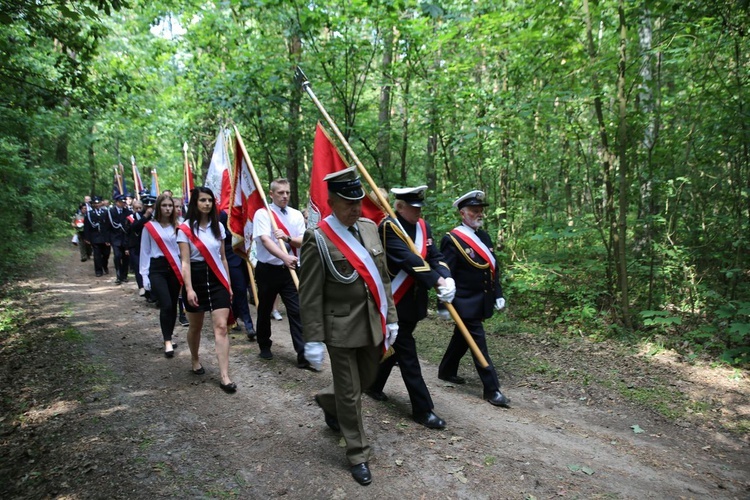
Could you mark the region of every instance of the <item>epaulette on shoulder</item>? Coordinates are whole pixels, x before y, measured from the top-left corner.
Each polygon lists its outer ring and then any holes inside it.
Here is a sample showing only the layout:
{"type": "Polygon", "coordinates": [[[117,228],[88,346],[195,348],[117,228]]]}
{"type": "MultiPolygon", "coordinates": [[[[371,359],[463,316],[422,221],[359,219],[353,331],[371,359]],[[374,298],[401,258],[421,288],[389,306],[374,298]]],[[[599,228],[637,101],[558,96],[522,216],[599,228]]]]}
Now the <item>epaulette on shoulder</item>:
{"type": "Polygon", "coordinates": [[[363,224],[367,224],[377,227],[375,223],[375,222],[370,219],[362,217],[361,217],[358,219],[358,223],[363,224]]]}

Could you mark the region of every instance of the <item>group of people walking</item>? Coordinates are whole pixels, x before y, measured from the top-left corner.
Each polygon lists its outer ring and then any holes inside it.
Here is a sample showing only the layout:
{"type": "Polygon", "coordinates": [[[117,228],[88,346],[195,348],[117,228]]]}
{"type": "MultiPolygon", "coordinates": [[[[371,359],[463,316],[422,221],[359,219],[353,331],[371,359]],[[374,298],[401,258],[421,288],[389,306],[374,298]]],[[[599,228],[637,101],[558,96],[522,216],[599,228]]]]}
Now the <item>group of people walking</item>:
{"type": "MultiPolygon", "coordinates": [[[[465,384],[457,369],[472,342],[487,362],[482,364],[472,351],[475,366],[483,385],[483,398],[493,405],[508,408],[511,402],[500,390],[499,380],[488,351],[482,322],[506,306],[490,236],[482,228],[486,203],[484,192],[474,190],[462,195],[454,203],[462,222],[435,244],[430,225],[420,217],[427,187],[393,188],[395,217],[386,217],[378,224],[361,217],[364,191],[354,167],[327,175],[329,214],[316,227],[306,229],[303,213],[288,206],[290,190],[287,179],[275,179],[270,186],[271,203],[254,214],[253,236],[257,257],[255,275],[258,287],[257,323],[254,331],[247,304],[248,276],[227,262],[234,256],[224,214],[219,214],[212,190],[202,187],[192,191],[184,220],[179,222],[172,194],[162,194],[154,201],[152,214],[140,218],[111,211],[104,220],[96,197],[84,220],[84,240],[92,243],[96,274],[107,273],[104,244],[93,242],[106,224],[116,232],[122,226],[126,235],[141,227],[139,257],[143,285],[158,303],[166,357],[174,356],[172,340],[181,295],[185,302],[192,373],[199,375],[206,373],[198,354],[205,312],[210,311],[220,374],[220,388],[230,394],[238,389],[228,373],[229,344],[228,327],[235,317],[244,323],[250,341],[257,337],[260,359],[273,360],[270,319],[278,296],[285,304],[298,368],[320,371],[326,349],[329,354],[333,383],[316,394],[314,399],[323,411],[326,425],[344,436],[352,477],[363,486],[373,481],[369,467],[370,449],[363,427],[361,401],[363,392],[379,402],[389,399],[383,390],[394,367],[398,366],[408,392],[414,420],[427,428],[443,429],[447,422],[437,415],[418,360],[414,332],[418,322],[427,316],[429,289],[436,289],[440,309],[451,308],[468,330],[468,340],[457,325],[438,369],[438,378],[453,384],[465,384]]],[[[126,262],[115,263],[119,283],[127,280],[126,262]]]]}

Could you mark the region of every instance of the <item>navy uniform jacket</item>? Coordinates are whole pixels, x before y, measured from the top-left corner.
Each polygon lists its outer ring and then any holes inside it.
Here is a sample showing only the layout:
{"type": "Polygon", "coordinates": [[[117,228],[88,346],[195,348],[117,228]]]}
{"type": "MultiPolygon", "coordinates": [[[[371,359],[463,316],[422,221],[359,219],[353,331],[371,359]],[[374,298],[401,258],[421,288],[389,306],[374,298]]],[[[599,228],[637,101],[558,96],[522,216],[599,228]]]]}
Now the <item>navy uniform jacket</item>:
{"type": "MultiPolygon", "coordinates": [[[[434,287],[440,277],[449,278],[451,274],[442,254],[433,243],[430,225],[425,222],[426,229],[427,253],[425,259],[411,251],[401,230],[391,217],[387,217],[381,223],[379,229],[381,240],[386,253],[388,270],[391,280],[403,269],[415,280],[396,305],[399,321],[415,323],[427,316],[428,296],[428,290],[434,287]]],[[[397,213],[399,223],[414,242],[416,236],[417,226],[406,221],[397,213]]]]}
{"type": "MultiPolygon", "coordinates": [[[[452,303],[460,317],[466,319],[486,319],[492,317],[496,299],[504,296],[499,279],[499,269],[497,269],[493,277],[489,264],[468,245],[452,233],[448,233],[443,237],[440,248],[456,284],[456,296],[452,303]]],[[[475,232],[479,238],[491,251],[493,246],[489,235],[481,229],[475,232]]]]}
{"type": "Polygon", "coordinates": [[[146,217],[141,213],[133,213],[132,216],[133,221],[128,223],[128,247],[134,250],[138,254],[140,253],[141,237],[146,223],[151,220],[151,216],[146,217]]]}
{"type": "Polygon", "coordinates": [[[109,222],[107,219],[106,209],[102,208],[89,210],[84,221],[84,234],[86,239],[92,244],[97,244],[108,243],[110,240],[109,222]]]}
{"type": "Polygon", "coordinates": [[[230,267],[241,267],[244,263],[242,258],[234,252],[232,241],[233,237],[231,232],[228,227],[228,214],[223,209],[219,214],[219,218],[220,222],[225,228],[226,237],[224,241],[225,251],[227,262],[230,267]]]}
{"type": "Polygon", "coordinates": [[[129,242],[128,237],[128,228],[129,224],[126,218],[133,213],[127,208],[123,208],[119,214],[117,206],[114,206],[109,208],[108,214],[104,214],[110,227],[110,242],[112,246],[122,247],[127,246],[129,242]]]}

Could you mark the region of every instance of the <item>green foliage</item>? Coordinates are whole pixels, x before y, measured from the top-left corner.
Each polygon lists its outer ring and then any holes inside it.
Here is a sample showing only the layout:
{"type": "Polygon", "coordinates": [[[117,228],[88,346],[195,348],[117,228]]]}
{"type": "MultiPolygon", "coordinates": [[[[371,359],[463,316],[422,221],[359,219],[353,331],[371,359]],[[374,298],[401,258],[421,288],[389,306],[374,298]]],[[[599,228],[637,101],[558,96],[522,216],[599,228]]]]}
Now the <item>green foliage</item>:
{"type": "Polygon", "coordinates": [[[625,138],[617,136],[620,114],[616,68],[620,47],[620,19],[613,2],[590,2],[588,20],[580,3],[515,2],[498,9],[494,2],[355,1],[311,6],[280,1],[94,0],[73,3],[57,0],[9,4],[0,17],[0,96],[0,180],[9,188],[0,201],[0,248],[11,270],[34,237],[62,230],[82,194],[111,192],[111,166],[135,156],[145,182],[150,168],[158,168],[161,186],[180,192],[184,141],[195,158],[197,183],[202,182],[219,125],[237,124],[263,184],[275,176],[297,176],[292,187],[304,205],[309,183],[313,132],[321,115],[293,81],[293,66],[303,66],[317,95],[380,186],[431,185],[424,216],[432,223],[436,241],[459,221],[451,202],[469,189],[483,189],[491,202],[484,225],[496,242],[506,296],[515,316],[553,326],[571,336],[659,339],[658,345],[681,349],[689,356],[709,354],[745,364],[750,334],[743,305],[750,301],[750,229],[747,97],[748,11],[738,1],[626,6],[625,138]],[[627,269],[627,301],[617,277],[618,257],[627,269]],[[388,168],[378,149],[381,138],[388,137],[392,159],[388,168]],[[624,224],[625,255],[620,257],[614,237],[624,224]],[[393,34],[393,60],[386,68],[383,55],[393,34]],[[587,46],[587,19],[596,30],[594,47],[587,46]],[[382,115],[380,102],[387,85],[391,107],[382,115]],[[625,174],[622,194],[615,185],[620,172],[625,174]],[[652,35],[648,46],[638,33],[652,35]],[[614,216],[624,206],[624,219],[614,216]]]}

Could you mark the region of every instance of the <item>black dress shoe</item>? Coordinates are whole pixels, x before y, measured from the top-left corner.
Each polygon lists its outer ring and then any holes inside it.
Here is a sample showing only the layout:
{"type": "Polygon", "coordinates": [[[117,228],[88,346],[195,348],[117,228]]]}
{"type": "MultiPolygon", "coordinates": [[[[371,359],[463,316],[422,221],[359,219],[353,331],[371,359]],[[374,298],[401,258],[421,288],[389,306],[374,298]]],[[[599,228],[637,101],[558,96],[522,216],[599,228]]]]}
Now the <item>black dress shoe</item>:
{"type": "Polygon", "coordinates": [[[449,375],[445,376],[439,375],[438,376],[439,379],[451,383],[460,385],[465,384],[466,380],[462,377],[455,375],[449,375]]]}
{"type": "Polygon", "coordinates": [[[388,401],[388,396],[381,391],[371,390],[366,390],[365,392],[368,396],[377,401],[382,401],[380,402],[388,401]]]}
{"type": "Polygon", "coordinates": [[[261,348],[259,355],[259,357],[265,360],[269,360],[273,359],[273,355],[270,349],[271,348],[261,348]]]}
{"type": "Polygon", "coordinates": [[[167,351],[164,352],[164,356],[167,358],[173,358],[174,356],[174,349],[167,351]]]}
{"type": "Polygon", "coordinates": [[[336,417],[327,412],[322,406],[320,402],[319,397],[316,395],[314,399],[318,406],[323,410],[325,422],[328,427],[335,432],[340,432],[340,426],[336,417]]]}
{"type": "Polygon", "coordinates": [[[435,429],[444,429],[446,425],[446,422],[432,411],[423,412],[415,413],[413,416],[414,421],[428,428],[435,429]]]}
{"type": "Polygon", "coordinates": [[[484,399],[488,401],[492,405],[506,408],[510,408],[510,399],[505,396],[499,391],[495,391],[484,393],[484,399]]]}
{"type": "Polygon", "coordinates": [[[372,476],[368,464],[364,462],[350,467],[350,470],[353,477],[360,485],[369,485],[372,481],[372,476]]]}
{"type": "Polygon", "coordinates": [[[220,383],[220,388],[225,392],[229,394],[237,392],[236,391],[237,387],[235,383],[231,382],[227,384],[220,383]]]}

